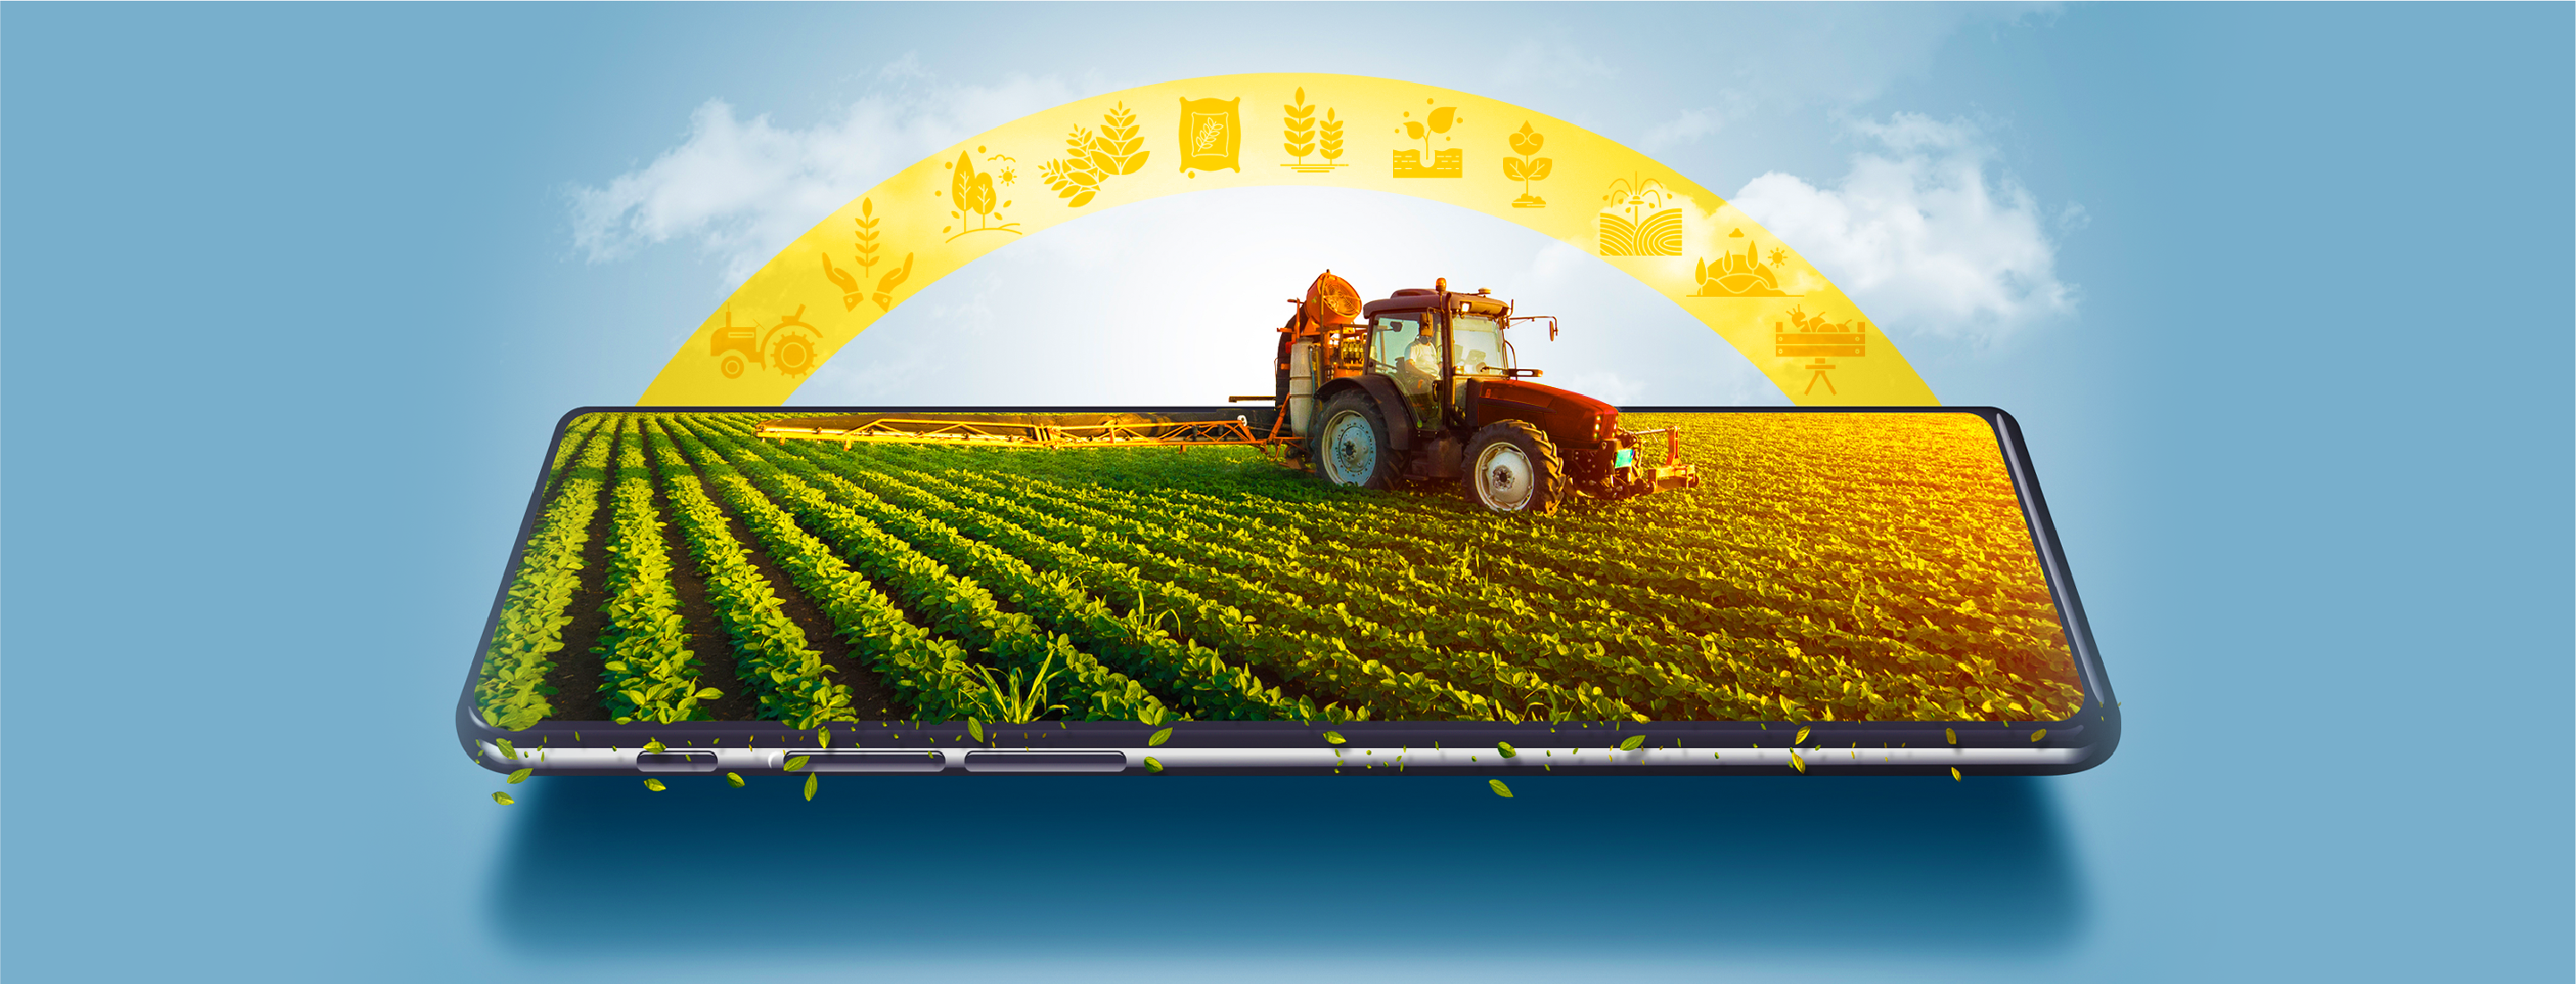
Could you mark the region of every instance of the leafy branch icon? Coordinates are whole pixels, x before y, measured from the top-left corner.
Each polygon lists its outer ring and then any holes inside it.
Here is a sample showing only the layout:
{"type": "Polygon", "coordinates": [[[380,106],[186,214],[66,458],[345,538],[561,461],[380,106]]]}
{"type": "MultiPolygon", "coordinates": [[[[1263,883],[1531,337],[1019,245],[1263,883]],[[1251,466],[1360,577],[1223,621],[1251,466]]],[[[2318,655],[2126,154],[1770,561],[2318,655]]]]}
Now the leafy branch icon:
{"type": "Polygon", "coordinates": [[[1552,159],[1535,156],[1544,145],[1544,137],[1533,130],[1531,124],[1525,120],[1523,127],[1509,137],[1510,146],[1518,157],[1505,157],[1502,162],[1506,179],[1523,182],[1525,193],[1512,203],[1514,207],[1529,208],[1545,207],[1545,200],[1530,193],[1528,183],[1548,178],[1552,168],[1552,159]]]}
{"type": "Polygon", "coordinates": [[[869,275],[880,261],[878,226],[882,220],[874,218],[872,199],[862,198],[861,215],[857,220],[857,274],[833,267],[827,253],[822,257],[826,278],[842,290],[845,310],[854,310],[863,299],[873,299],[882,311],[890,310],[893,302],[892,291],[908,279],[914,260],[913,254],[906,253],[901,265],[879,279],[872,298],[861,285],[861,279],[869,275]]]}
{"type": "Polygon", "coordinates": [[[1044,163],[1040,171],[1049,188],[1068,201],[1068,207],[1080,207],[1089,204],[1106,178],[1137,173],[1151,153],[1142,149],[1141,128],[1133,111],[1125,109],[1122,102],[1103,116],[1103,125],[1096,136],[1087,128],[1077,127],[1067,139],[1066,158],[1044,163]]]}

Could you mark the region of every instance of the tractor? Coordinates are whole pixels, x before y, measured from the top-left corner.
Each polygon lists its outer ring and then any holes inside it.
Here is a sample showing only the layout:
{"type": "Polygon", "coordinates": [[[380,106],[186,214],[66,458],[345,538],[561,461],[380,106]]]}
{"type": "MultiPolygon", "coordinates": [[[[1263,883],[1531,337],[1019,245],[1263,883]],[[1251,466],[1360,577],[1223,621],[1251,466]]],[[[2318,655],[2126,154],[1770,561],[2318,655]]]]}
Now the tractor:
{"type": "Polygon", "coordinates": [[[1365,304],[1350,283],[1327,271],[1315,280],[1279,335],[1275,398],[1280,421],[1295,439],[1288,443],[1289,460],[1335,485],[1380,489],[1415,483],[1460,482],[1469,498],[1496,512],[1551,514],[1574,492],[1609,501],[1700,484],[1695,466],[1680,463],[1678,428],[1620,430],[1617,407],[1570,391],[1529,381],[1543,372],[1518,366],[1508,332],[1544,321],[1553,340],[1559,333],[1554,316],[1520,316],[1488,290],[1452,292],[1443,277],[1430,289],[1410,288],[1365,304]],[[1664,437],[1661,464],[1645,461],[1646,437],[1664,437]]]}
{"type": "Polygon", "coordinates": [[[819,364],[819,331],[800,320],[805,307],[800,305],[793,314],[783,316],[778,323],[764,332],[757,324],[733,326],[729,307],[725,312],[725,323],[710,336],[710,355],[720,357],[719,368],[725,378],[738,378],[744,371],[746,357],[752,365],[765,365],[793,377],[805,376],[819,364]]]}

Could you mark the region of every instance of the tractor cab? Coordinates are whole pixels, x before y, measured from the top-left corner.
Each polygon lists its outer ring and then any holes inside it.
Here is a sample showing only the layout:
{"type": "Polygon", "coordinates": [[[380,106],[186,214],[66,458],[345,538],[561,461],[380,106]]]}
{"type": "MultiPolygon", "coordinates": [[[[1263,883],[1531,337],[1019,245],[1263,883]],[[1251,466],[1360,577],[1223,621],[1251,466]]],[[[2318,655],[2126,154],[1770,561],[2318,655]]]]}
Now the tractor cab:
{"type": "Polygon", "coordinates": [[[1547,321],[1551,339],[1557,333],[1553,317],[1513,317],[1511,305],[1484,292],[1451,292],[1442,278],[1432,289],[1411,288],[1363,305],[1348,283],[1327,272],[1312,285],[1298,312],[1282,330],[1278,390],[1281,418],[1302,441],[1290,454],[1333,484],[1386,489],[1407,481],[1460,481],[1472,498],[1497,511],[1551,512],[1571,492],[1612,499],[1698,484],[1695,468],[1678,462],[1678,431],[1629,432],[1617,429],[1618,408],[1576,393],[1528,381],[1542,372],[1520,367],[1509,335],[1514,324],[1547,321]],[[1667,437],[1663,464],[1648,465],[1637,454],[1641,437],[1660,433],[1667,437]]]}

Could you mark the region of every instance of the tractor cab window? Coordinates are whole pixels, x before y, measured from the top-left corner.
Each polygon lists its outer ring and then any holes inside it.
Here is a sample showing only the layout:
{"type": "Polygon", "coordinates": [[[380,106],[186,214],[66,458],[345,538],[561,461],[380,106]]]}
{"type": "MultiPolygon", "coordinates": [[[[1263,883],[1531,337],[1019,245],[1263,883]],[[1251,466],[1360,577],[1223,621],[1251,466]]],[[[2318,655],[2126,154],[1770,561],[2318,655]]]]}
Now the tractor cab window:
{"type": "Polygon", "coordinates": [[[1418,425],[1427,426],[1436,420],[1436,390],[1441,377],[1440,352],[1436,323],[1426,311],[1377,316],[1372,322],[1371,371],[1390,377],[1413,407],[1418,425]]]}
{"type": "Polygon", "coordinates": [[[1453,317],[1451,323],[1452,364],[1459,375],[1503,376],[1510,365],[1510,353],[1503,343],[1502,326],[1493,319],[1479,315],[1460,314],[1453,317]]]}

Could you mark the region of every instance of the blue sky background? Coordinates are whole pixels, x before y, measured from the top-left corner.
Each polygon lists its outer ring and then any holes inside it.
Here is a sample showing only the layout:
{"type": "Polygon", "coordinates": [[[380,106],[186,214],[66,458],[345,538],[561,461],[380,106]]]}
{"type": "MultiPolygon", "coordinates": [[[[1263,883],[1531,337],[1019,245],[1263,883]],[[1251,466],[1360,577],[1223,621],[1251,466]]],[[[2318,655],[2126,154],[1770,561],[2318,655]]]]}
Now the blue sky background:
{"type": "MultiPolygon", "coordinates": [[[[982,971],[1096,979],[1238,967],[1249,977],[1780,979],[2565,979],[2571,973],[2571,655],[2576,103],[2569,6],[1645,7],[1641,6],[0,6],[0,972],[19,979],[814,980],[982,971]],[[941,144],[1068,98],[1198,74],[1291,70],[1395,76],[1518,102],[1643,148],[1722,194],[1769,189],[1773,223],[1887,327],[1946,402],[2001,405],[2022,420],[2129,725],[2119,756],[2093,773],[2026,782],[1556,781],[1501,802],[1470,781],[846,782],[809,807],[783,785],[741,792],[538,780],[507,810],[455,749],[448,717],[551,422],[573,405],[627,403],[753,259],[875,179],[941,144]],[[1937,232],[1912,251],[1789,233],[1798,204],[1851,204],[1937,232]],[[655,171],[765,117],[766,135],[704,186],[655,171]],[[656,211],[618,193],[733,188],[741,200],[656,211]]],[[[1575,328],[1547,363],[1634,401],[1776,401],[1666,304],[1483,218],[1395,199],[1247,195],[1170,198],[1067,225],[926,290],[809,384],[806,397],[905,398],[967,337],[1002,366],[976,384],[1073,400],[1072,379],[1144,394],[1185,372],[1109,378],[1030,320],[1056,284],[1114,298],[1152,285],[1285,298],[1339,241],[1305,226],[1372,222],[1424,245],[1365,254],[1372,293],[1443,274],[1547,304],[1575,328]],[[1218,216],[1281,241],[1175,237],[1218,216]]],[[[1230,354],[1163,343],[1211,366],[1230,354]]]]}

